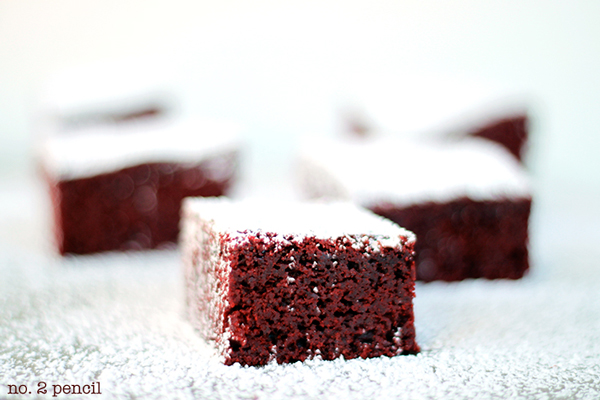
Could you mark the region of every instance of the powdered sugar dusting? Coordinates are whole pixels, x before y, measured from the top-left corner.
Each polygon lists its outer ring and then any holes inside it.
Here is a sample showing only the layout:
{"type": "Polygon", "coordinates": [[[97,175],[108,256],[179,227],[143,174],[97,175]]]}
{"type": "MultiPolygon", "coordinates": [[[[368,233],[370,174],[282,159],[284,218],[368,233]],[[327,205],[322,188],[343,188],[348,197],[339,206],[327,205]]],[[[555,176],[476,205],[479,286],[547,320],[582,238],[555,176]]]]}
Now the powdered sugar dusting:
{"type": "MultiPolygon", "coordinates": [[[[98,126],[49,136],[41,146],[40,155],[46,169],[53,175],[63,179],[70,179],[87,177],[145,163],[160,162],[199,163],[208,157],[231,152],[238,149],[240,128],[234,124],[221,121],[193,119],[186,120],[168,119],[162,119],[154,121],[135,121],[109,126],[98,126]]],[[[219,174],[219,166],[215,164],[215,175],[219,174]]]]}
{"type": "Polygon", "coordinates": [[[396,247],[407,241],[415,241],[414,234],[390,221],[352,204],[343,202],[333,203],[305,203],[290,201],[282,201],[278,202],[254,199],[249,199],[242,201],[233,201],[223,198],[189,198],[184,201],[184,209],[196,214],[203,219],[215,222],[214,229],[221,232],[227,232],[234,237],[239,236],[244,239],[247,235],[240,233],[248,231],[259,231],[279,234],[279,240],[286,241],[285,237],[290,235],[299,240],[308,236],[320,238],[333,238],[350,236],[358,238],[355,245],[360,246],[369,245],[373,247],[383,246],[396,247]]]}
{"type": "Polygon", "coordinates": [[[418,285],[415,304],[417,335],[423,350],[419,355],[387,358],[323,361],[317,359],[288,365],[270,364],[262,368],[221,365],[184,317],[182,282],[178,253],[155,253],[73,258],[62,262],[26,257],[10,260],[4,258],[2,266],[0,321],[0,394],[8,394],[8,384],[16,383],[36,387],[37,382],[82,384],[100,381],[103,398],[270,398],[347,398],[352,399],[375,398],[572,398],[593,399],[600,395],[600,340],[600,300],[594,283],[581,286],[575,291],[559,282],[530,277],[522,281],[469,281],[451,284],[439,283],[418,285]]]}
{"type": "MultiPolygon", "coordinates": [[[[131,399],[163,399],[244,398],[255,399],[357,399],[374,398],[407,399],[600,399],[600,257],[592,229],[587,230],[570,220],[539,218],[547,229],[533,236],[537,251],[544,251],[546,263],[536,263],[530,275],[520,281],[469,281],[450,283],[416,284],[415,325],[422,352],[418,355],[330,361],[313,360],[286,365],[270,364],[264,367],[223,366],[215,357],[210,347],[201,340],[185,317],[181,255],[175,252],[116,254],[55,259],[50,254],[50,247],[39,244],[36,235],[45,230],[39,204],[35,202],[37,190],[8,190],[0,186],[0,380],[0,398],[33,399],[39,381],[51,384],[86,384],[100,381],[102,396],[62,396],[68,398],[131,399]],[[28,385],[33,395],[8,395],[8,385],[28,385]],[[544,246],[540,246],[541,233],[545,234],[544,246]]],[[[36,398],[53,398],[51,392],[36,398]]]]}
{"type": "Polygon", "coordinates": [[[426,201],[444,202],[463,197],[479,200],[489,200],[530,196],[529,182],[525,172],[514,157],[498,145],[485,140],[473,138],[454,142],[434,142],[386,138],[367,141],[351,141],[319,140],[317,145],[312,141],[306,143],[302,148],[299,168],[300,178],[307,192],[312,195],[351,199],[365,206],[383,202],[405,205],[426,201]]]}

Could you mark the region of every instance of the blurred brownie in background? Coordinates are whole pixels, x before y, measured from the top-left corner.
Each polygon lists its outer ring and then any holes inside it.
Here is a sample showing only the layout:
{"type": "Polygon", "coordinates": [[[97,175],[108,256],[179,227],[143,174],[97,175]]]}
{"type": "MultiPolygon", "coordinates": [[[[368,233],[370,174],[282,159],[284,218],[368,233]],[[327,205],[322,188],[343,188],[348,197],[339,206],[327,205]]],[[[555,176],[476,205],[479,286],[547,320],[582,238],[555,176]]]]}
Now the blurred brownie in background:
{"type": "Polygon", "coordinates": [[[393,136],[408,139],[443,140],[474,137],[480,137],[500,144],[522,162],[528,146],[530,123],[530,102],[522,89],[508,85],[459,77],[400,71],[395,77],[375,77],[362,83],[354,83],[344,88],[345,95],[341,96],[338,118],[341,124],[340,129],[346,137],[393,136]]]}
{"type": "Polygon", "coordinates": [[[50,188],[53,203],[56,241],[60,253],[75,253],[80,254],[114,250],[148,249],[174,245],[177,241],[180,206],[183,198],[189,196],[220,196],[225,194],[234,182],[239,150],[238,127],[229,123],[205,120],[168,119],[123,122],[117,125],[100,125],[69,130],[47,136],[40,142],[39,153],[42,170],[50,188]]]}
{"type": "Polygon", "coordinates": [[[307,140],[302,149],[298,169],[300,182],[304,195],[310,198],[348,199],[394,221],[417,234],[417,278],[424,281],[439,280],[453,281],[469,278],[521,278],[528,268],[528,225],[531,203],[531,194],[527,176],[521,164],[503,146],[478,138],[473,138],[454,141],[424,140],[410,140],[389,137],[357,140],[307,140]]]}
{"type": "Polygon", "coordinates": [[[178,233],[179,213],[182,199],[187,196],[220,196],[225,194],[234,182],[239,152],[238,127],[230,123],[184,116],[180,106],[182,95],[177,85],[176,67],[167,59],[151,58],[118,59],[75,66],[51,76],[40,91],[34,126],[36,131],[38,160],[51,192],[57,246],[60,253],[89,253],[113,250],[146,249],[175,245],[178,233]]]}

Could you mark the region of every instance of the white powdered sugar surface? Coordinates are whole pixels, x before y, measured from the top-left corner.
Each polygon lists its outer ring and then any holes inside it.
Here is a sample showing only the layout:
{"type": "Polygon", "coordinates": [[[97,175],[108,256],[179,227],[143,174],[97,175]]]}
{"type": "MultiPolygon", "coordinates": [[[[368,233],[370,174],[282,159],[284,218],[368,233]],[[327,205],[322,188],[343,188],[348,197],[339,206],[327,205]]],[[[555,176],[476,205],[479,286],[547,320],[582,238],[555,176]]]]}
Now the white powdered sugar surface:
{"type": "Polygon", "coordinates": [[[110,399],[155,398],[201,399],[205,398],[296,399],[355,399],[374,398],[413,399],[417,398],[476,399],[596,399],[600,394],[600,304],[597,285],[590,281],[576,289],[562,282],[532,277],[519,281],[468,281],[457,283],[417,284],[415,310],[417,339],[423,350],[419,355],[331,361],[314,360],[286,365],[270,364],[264,367],[223,366],[208,345],[202,341],[185,318],[182,277],[179,253],[150,253],[71,258],[61,261],[30,257],[3,257],[1,266],[0,299],[0,397],[7,396],[10,384],[27,385],[34,394],[18,398],[33,398],[40,381],[52,385],[101,383],[102,396],[93,397],[110,399]]]}
{"type": "Polygon", "coordinates": [[[133,121],[114,125],[101,125],[49,135],[44,140],[39,149],[40,157],[45,169],[53,176],[64,180],[88,177],[146,163],[172,162],[198,164],[208,157],[222,155],[239,149],[240,126],[232,123],[207,119],[184,119],[169,118],[144,121],[133,121]]]}
{"type": "Polygon", "coordinates": [[[196,215],[203,220],[212,222],[214,231],[228,233],[234,236],[246,236],[245,231],[254,232],[273,233],[280,237],[291,236],[298,240],[308,236],[325,239],[347,236],[369,237],[376,240],[383,246],[397,247],[408,241],[414,242],[416,235],[388,220],[347,202],[321,203],[317,202],[307,203],[292,201],[271,201],[264,199],[250,199],[233,201],[225,198],[188,198],[183,201],[188,214],[196,215]]]}
{"type": "Polygon", "coordinates": [[[331,139],[307,140],[300,149],[299,172],[301,183],[309,194],[318,196],[351,199],[366,207],[384,202],[400,205],[409,205],[426,201],[445,202],[464,197],[478,201],[530,197],[530,187],[528,178],[523,168],[514,157],[497,144],[477,138],[454,141],[437,142],[421,140],[409,140],[389,137],[366,140],[337,140],[331,139]]]}
{"type": "Polygon", "coordinates": [[[41,241],[46,235],[40,204],[33,201],[40,190],[0,187],[0,399],[53,399],[53,385],[99,385],[102,395],[60,395],[55,398],[112,399],[445,399],[600,399],[600,255],[595,236],[554,222],[545,225],[544,240],[545,263],[535,262],[532,273],[520,281],[469,280],[465,282],[416,284],[415,325],[422,352],[418,355],[330,361],[314,360],[286,365],[270,364],[264,367],[225,366],[219,363],[185,318],[184,285],[180,254],[176,252],[155,252],[60,258],[52,257],[41,241]],[[9,396],[10,385],[26,385],[31,394],[9,396]],[[36,395],[39,383],[46,382],[48,393],[36,395]]]}

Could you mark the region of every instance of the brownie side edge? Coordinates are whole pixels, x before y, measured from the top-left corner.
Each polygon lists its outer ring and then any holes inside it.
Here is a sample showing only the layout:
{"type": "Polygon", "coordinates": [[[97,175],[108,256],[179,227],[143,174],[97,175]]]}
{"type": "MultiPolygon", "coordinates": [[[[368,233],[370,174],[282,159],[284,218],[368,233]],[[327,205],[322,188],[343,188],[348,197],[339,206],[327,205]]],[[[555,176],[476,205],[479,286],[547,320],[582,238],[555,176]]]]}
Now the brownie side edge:
{"type": "Polygon", "coordinates": [[[522,277],[529,268],[528,243],[528,222],[531,206],[531,198],[508,199],[492,201],[476,201],[466,198],[462,198],[446,203],[436,203],[432,202],[404,207],[390,204],[381,204],[371,207],[372,211],[393,221],[416,233],[418,238],[415,248],[417,255],[417,279],[425,281],[439,280],[454,281],[470,278],[504,279],[517,279],[522,277]]]}
{"type": "Polygon", "coordinates": [[[213,225],[210,221],[206,221],[191,212],[184,211],[180,244],[184,271],[186,312],[189,321],[202,338],[209,343],[213,343],[218,356],[223,354],[228,343],[224,330],[224,313],[227,306],[227,298],[230,269],[228,264],[223,255],[227,250],[227,243],[223,242],[221,235],[213,229],[213,225]]]}
{"type": "Polygon", "coordinates": [[[82,254],[116,250],[136,250],[158,248],[174,245],[177,240],[179,229],[179,217],[182,199],[191,196],[217,196],[224,195],[233,182],[236,154],[232,153],[222,157],[211,158],[199,164],[158,163],[143,164],[113,172],[86,178],[50,182],[55,211],[55,226],[58,247],[61,254],[71,253],[82,254]],[[214,163],[231,163],[230,173],[218,175],[214,163]]]}

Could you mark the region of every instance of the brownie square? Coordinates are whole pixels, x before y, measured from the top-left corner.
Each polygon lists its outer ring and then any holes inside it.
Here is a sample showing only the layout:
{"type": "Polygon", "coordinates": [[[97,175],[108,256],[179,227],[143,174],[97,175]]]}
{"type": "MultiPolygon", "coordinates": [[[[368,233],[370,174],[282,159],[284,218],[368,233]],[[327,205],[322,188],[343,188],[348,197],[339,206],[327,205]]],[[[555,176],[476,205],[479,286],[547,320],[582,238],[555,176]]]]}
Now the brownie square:
{"type": "Polygon", "coordinates": [[[338,129],[349,137],[372,137],[384,135],[393,135],[411,139],[427,138],[440,141],[452,139],[460,140],[475,137],[482,138],[501,145],[522,162],[528,148],[529,125],[532,107],[530,95],[521,87],[499,82],[466,79],[453,75],[448,76],[406,70],[405,73],[386,77],[380,76],[366,82],[346,88],[340,107],[342,111],[338,116],[341,123],[338,129]]]}
{"type": "Polygon", "coordinates": [[[44,142],[41,161],[44,176],[49,186],[54,213],[55,242],[60,253],[84,254],[107,251],[137,250],[176,246],[179,229],[180,208],[183,198],[190,196],[221,196],[226,194],[234,182],[238,158],[238,146],[234,127],[229,124],[209,121],[163,122],[131,122],[109,127],[104,126],[53,135],[44,142]]]}
{"type": "Polygon", "coordinates": [[[196,199],[184,200],[181,241],[185,272],[187,308],[190,320],[202,337],[213,344],[225,364],[262,365],[274,360],[280,364],[317,357],[328,360],[342,356],[348,359],[415,353],[420,350],[415,340],[413,305],[415,269],[414,264],[415,235],[391,222],[347,203],[324,204],[233,202],[222,199],[196,199]]]}
{"type": "Polygon", "coordinates": [[[494,201],[477,201],[467,198],[462,198],[445,203],[437,203],[431,202],[403,207],[387,204],[373,205],[372,210],[376,213],[411,229],[419,238],[415,246],[417,257],[417,279],[424,281],[440,280],[455,281],[470,278],[496,279],[500,278],[513,279],[521,278],[529,268],[528,247],[528,221],[531,205],[531,199],[498,200],[494,201]]]}
{"type": "Polygon", "coordinates": [[[531,198],[527,176],[517,159],[499,145],[480,139],[465,139],[455,142],[433,142],[397,140],[388,138],[361,142],[320,141],[318,147],[312,143],[304,148],[300,165],[301,184],[306,195],[311,198],[348,199],[415,232],[419,239],[416,245],[417,278],[426,281],[438,280],[453,281],[469,278],[503,278],[514,279],[522,277],[529,268],[528,253],[528,222],[531,206],[531,198]]]}

